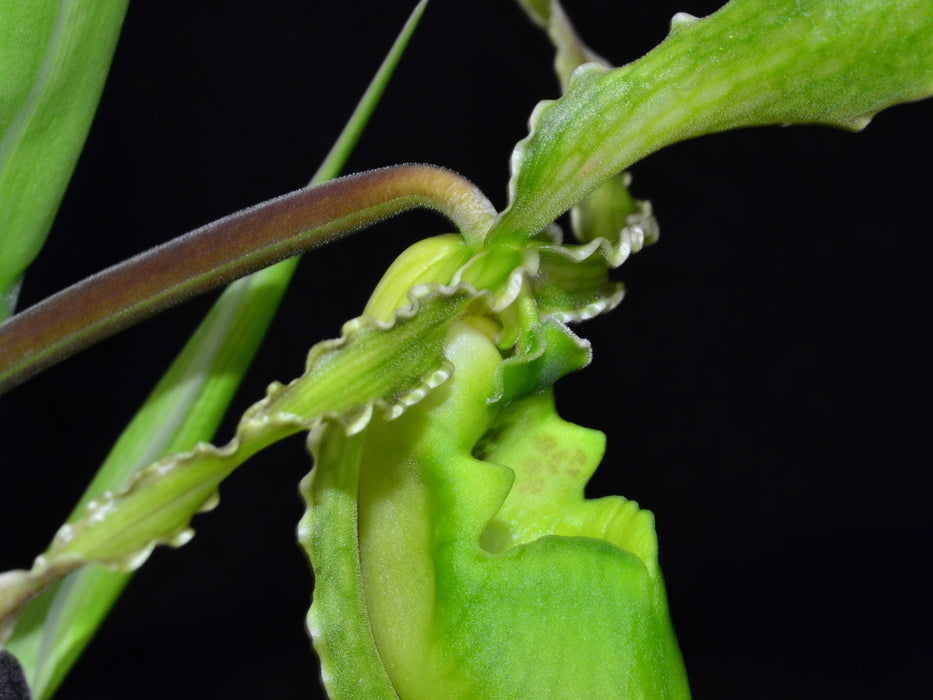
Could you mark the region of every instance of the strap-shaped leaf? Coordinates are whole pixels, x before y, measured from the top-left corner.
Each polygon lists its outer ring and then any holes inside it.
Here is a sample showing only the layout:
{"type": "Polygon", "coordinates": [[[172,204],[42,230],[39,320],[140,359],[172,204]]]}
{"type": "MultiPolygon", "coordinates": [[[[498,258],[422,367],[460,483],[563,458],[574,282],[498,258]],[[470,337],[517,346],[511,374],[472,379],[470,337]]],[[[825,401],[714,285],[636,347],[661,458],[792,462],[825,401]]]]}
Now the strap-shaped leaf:
{"type": "Polygon", "coordinates": [[[6,0],[0,10],[0,252],[0,322],[14,311],[20,279],[43,245],[90,128],[127,7],[127,0],[108,0],[104,2],[62,2],[58,0],[6,0]]]}
{"type": "Polygon", "coordinates": [[[531,117],[531,134],[517,145],[511,161],[510,205],[489,234],[492,240],[521,240],[533,235],[614,174],[665,145],[709,133],[745,126],[796,123],[819,123],[851,129],[862,129],[876,112],[895,104],[927,97],[933,92],[933,0],[861,0],[852,3],[829,0],[735,0],[702,21],[678,14],[666,41],[640,60],[611,71],[591,63],[579,68],[566,95],[557,101],[540,103],[531,117]]]}

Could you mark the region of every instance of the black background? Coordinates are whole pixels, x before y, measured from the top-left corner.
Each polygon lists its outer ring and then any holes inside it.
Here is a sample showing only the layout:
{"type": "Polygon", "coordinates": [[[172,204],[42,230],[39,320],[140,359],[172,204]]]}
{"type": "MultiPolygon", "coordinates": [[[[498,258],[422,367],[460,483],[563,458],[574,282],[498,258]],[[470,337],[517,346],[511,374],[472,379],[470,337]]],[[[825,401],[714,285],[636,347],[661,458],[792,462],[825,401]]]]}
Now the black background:
{"type": "MultiPolygon", "coordinates": [[[[662,228],[661,241],[622,266],[629,296],[615,313],[576,328],[594,343],[594,363],[559,386],[559,406],[566,417],[610,434],[608,455],[589,492],[621,493],[655,512],[672,612],[696,698],[926,698],[933,647],[927,566],[931,543],[930,334],[927,321],[931,307],[928,172],[932,102],[893,108],[858,135],[818,127],[768,128],[702,138],[658,153],[633,168],[635,195],[653,200],[662,228]]],[[[405,2],[155,3],[132,3],[99,113],[44,254],[28,276],[21,301],[27,305],[94,271],[219,216],[305,184],[332,142],[411,8],[405,2]]],[[[302,511],[296,484],[311,465],[298,438],[251,460],[223,486],[221,508],[194,521],[198,536],[181,551],[159,550],[140,572],[61,691],[61,698],[304,697],[318,693],[318,671],[303,627],[312,581],[293,531],[302,511]]],[[[526,133],[526,119],[537,100],[557,96],[548,41],[505,0],[434,1],[346,172],[406,161],[436,162],[465,174],[503,208],[511,146],[526,133]]],[[[0,399],[5,454],[0,492],[0,569],[25,566],[43,548],[124,425],[212,300],[202,298],[113,339],[0,399]]],[[[389,260],[414,240],[449,228],[435,216],[413,213],[308,257],[218,439],[225,443],[240,412],[262,395],[266,382],[298,375],[307,349],[357,313],[389,260]]],[[[662,40],[673,12],[709,13],[712,2],[611,3],[566,2],[587,42],[616,64],[632,60],[662,40]]]]}

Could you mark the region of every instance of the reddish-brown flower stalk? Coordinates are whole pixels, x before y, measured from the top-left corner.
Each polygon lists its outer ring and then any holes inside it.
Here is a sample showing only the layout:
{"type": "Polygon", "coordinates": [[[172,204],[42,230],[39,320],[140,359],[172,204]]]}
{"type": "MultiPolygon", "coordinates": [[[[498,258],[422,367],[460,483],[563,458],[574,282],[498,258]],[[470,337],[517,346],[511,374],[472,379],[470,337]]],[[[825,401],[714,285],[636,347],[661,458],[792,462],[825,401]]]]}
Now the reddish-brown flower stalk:
{"type": "Polygon", "coordinates": [[[361,173],[290,193],[217,220],[105,270],[58,293],[0,324],[0,394],[40,371],[93,344],[178,303],[267,266],[328,243],[364,227],[413,208],[430,208],[448,217],[469,240],[480,240],[493,221],[495,210],[482,193],[462,177],[446,169],[424,165],[400,165],[361,173]]]}

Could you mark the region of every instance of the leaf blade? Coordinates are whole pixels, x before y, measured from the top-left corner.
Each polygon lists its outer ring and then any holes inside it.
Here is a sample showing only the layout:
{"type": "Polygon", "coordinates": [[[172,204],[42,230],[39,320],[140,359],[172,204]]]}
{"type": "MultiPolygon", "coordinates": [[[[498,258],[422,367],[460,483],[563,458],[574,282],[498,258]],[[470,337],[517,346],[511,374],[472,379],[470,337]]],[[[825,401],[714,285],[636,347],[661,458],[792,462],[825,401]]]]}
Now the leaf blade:
{"type": "Polygon", "coordinates": [[[0,103],[0,248],[4,253],[0,258],[0,321],[13,314],[23,274],[42,247],[90,129],[121,28],[128,0],[99,3],[81,3],[47,0],[43,2],[5,2],[0,18],[0,93],[5,97],[0,103]]]}

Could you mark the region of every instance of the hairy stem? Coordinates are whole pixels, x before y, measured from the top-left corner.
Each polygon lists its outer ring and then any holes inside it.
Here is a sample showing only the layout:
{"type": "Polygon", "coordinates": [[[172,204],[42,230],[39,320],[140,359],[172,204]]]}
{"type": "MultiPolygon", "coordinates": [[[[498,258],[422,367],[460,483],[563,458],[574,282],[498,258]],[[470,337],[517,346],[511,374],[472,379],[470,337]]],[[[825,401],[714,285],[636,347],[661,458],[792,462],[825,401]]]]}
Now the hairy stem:
{"type": "Polygon", "coordinates": [[[0,394],[49,366],[168,307],[284,259],[330,243],[354,231],[413,208],[430,208],[448,217],[469,241],[480,242],[492,223],[496,211],[479,190],[455,172],[428,165],[401,165],[360,173],[287,194],[233,214],[195,230],[94,275],[42,301],[0,325],[0,394]]]}

